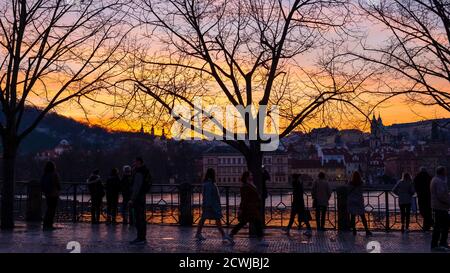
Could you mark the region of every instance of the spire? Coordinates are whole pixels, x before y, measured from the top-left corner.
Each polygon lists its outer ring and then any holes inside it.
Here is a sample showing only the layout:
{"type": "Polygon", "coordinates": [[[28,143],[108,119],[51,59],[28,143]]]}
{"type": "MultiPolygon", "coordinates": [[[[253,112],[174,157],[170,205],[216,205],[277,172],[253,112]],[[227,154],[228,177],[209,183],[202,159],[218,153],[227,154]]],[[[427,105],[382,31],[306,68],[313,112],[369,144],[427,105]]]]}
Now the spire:
{"type": "Polygon", "coordinates": [[[164,126],[162,129],[161,139],[166,139],[164,126]]]}
{"type": "Polygon", "coordinates": [[[141,124],[140,133],[143,134],[144,134],[144,127],[142,123],[141,124]]]}

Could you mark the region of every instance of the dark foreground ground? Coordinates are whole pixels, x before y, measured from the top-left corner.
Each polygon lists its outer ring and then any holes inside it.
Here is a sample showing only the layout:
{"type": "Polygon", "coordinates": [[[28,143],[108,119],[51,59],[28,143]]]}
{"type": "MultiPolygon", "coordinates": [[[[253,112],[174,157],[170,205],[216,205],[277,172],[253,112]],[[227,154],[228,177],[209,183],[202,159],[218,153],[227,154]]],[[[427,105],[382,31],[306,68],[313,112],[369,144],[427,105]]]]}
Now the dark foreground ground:
{"type": "Polygon", "coordinates": [[[266,239],[268,246],[260,246],[255,239],[251,239],[244,233],[235,237],[235,245],[224,244],[216,228],[204,228],[204,235],[208,240],[198,243],[194,238],[196,228],[188,228],[173,226],[148,225],[148,244],[144,246],[132,246],[127,243],[135,237],[135,228],[125,227],[121,225],[111,226],[104,225],[94,226],[87,224],[69,224],[59,225],[60,229],[50,232],[43,232],[38,225],[28,225],[24,223],[17,223],[18,227],[13,232],[0,232],[0,252],[51,253],[66,253],[71,251],[67,249],[69,243],[75,245],[79,244],[81,252],[96,253],[185,253],[246,253],[250,252],[265,253],[366,253],[374,247],[378,249],[383,253],[427,253],[431,251],[429,245],[431,233],[414,232],[404,235],[398,232],[387,233],[383,232],[375,232],[373,237],[366,238],[363,231],[355,237],[349,232],[341,233],[330,231],[319,233],[314,232],[312,237],[308,238],[299,231],[293,229],[291,236],[287,236],[279,229],[268,229],[266,239]]]}

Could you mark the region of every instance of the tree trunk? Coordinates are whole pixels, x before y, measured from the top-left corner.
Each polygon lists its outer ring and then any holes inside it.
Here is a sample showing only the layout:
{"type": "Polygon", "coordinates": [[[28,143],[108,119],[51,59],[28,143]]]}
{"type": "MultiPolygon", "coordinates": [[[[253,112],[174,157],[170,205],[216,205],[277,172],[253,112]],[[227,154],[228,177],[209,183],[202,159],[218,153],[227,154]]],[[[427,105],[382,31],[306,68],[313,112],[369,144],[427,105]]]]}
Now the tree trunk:
{"type": "Polygon", "coordinates": [[[15,164],[17,152],[17,147],[13,139],[4,139],[3,144],[3,183],[2,188],[1,211],[1,230],[10,230],[14,228],[14,195],[15,173],[15,164]]]}
{"type": "MultiPolygon", "coordinates": [[[[261,209],[260,213],[263,220],[263,228],[265,225],[265,200],[263,197],[263,175],[262,170],[263,154],[258,147],[252,147],[251,153],[248,157],[247,165],[249,170],[252,174],[254,183],[261,198],[261,209]]],[[[249,227],[249,232],[251,236],[256,235],[255,228],[251,223],[249,227]]]]}

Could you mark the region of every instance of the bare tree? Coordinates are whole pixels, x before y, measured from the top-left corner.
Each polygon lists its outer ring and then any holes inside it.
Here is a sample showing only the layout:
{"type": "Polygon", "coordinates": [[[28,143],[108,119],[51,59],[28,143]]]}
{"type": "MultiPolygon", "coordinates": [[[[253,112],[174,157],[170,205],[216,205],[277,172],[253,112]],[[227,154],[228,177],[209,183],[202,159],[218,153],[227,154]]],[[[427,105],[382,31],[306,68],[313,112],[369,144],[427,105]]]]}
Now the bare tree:
{"type": "Polygon", "coordinates": [[[124,15],[121,0],[95,0],[75,1],[53,0],[5,0],[0,3],[0,99],[1,107],[0,132],[3,150],[3,181],[1,207],[1,229],[10,229],[14,227],[13,211],[15,171],[15,161],[20,144],[38,125],[48,112],[66,102],[75,101],[82,107],[81,97],[105,87],[108,80],[117,76],[116,66],[123,57],[121,46],[126,32],[126,25],[122,24],[124,15]],[[35,107],[39,109],[39,115],[30,122],[23,122],[27,107],[35,107]]]}
{"type": "Polygon", "coordinates": [[[378,30],[382,37],[387,36],[386,42],[380,45],[363,44],[362,51],[349,53],[359,59],[376,65],[374,69],[382,69],[385,73],[382,88],[372,93],[384,95],[386,100],[397,96],[404,95],[412,102],[427,106],[439,106],[450,112],[450,3],[446,0],[392,0],[370,1],[360,0],[359,4],[364,16],[374,22],[373,27],[377,29],[381,26],[382,30],[378,30]]]}
{"type": "Polygon", "coordinates": [[[266,142],[259,129],[271,118],[271,106],[279,106],[280,115],[285,122],[276,133],[278,137],[284,137],[310,119],[329,113],[332,106],[337,106],[335,115],[340,115],[337,111],[357,102],[355,91],[362,86],[368,76],[364,70],[340,73],[336,64],[323,58],[319,69],[311,69],[316,62],[307,61],[316,56],[311,51],[323,49],[326,54],[344,43],[348,35],[347,25],[350,14],[349,1],[278,0],[222,0],[171,0],[167,1],[145,0],[139,19],[147,31],[143,41],[144,47],[137,51],[128,68],[134,85],[133,89],[122,87],[132,97],[149,104],[154,111],[157,104],[170,113],[179,105],[188,105],[195,114],[190,117],[179,115],[174,117],[176,121],[192,132],[208,137],[240,134],[242,138],[222,140],[242,153],[246,159],[248,168],[253,174],[257,188],[261,190],[263,152],[261,148],[266,142]],[[265,108],[262,116],[243,111],[238,114],[243,121],[243,127],[227,124],[212,112],[204,109],[195,101],[197,96],[211,104],[230,105],[235,108],[252,106],[258,111],[265,108]],[[216,125],[220,129],[214,132],[208,131],[191,121],[200,116],[216,125]],[[154,45],[150,51],[144,48],[149,44],[154,45]],[[254,140],[250,136],[254,130],[257,134],[254,140]]]}

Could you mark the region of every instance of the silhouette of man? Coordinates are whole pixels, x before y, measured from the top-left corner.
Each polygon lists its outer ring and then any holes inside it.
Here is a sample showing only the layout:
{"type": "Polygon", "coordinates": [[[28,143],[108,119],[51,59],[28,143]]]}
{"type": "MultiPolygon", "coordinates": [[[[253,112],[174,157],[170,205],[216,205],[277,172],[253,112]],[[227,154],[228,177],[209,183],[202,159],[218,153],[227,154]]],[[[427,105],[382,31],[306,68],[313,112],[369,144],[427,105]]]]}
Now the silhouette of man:
{"type": "Polygon", "coordinates": [[[134,208],[137,234],[137,238],[129,243],[132,244],[141,245],[146,244],[146,224],[147,226],[146,217],[146,194],[148,190],[148,186],[149,172],[143,161],[142,157],[137,157],[134,163],[132,191],[131,194],[130,206],[134,208]]]}
{"type": "Polygon", "coordinates": [[[422,167],[419,172],[414,179],[414,184],[416,193],[417,193],[419,209],[420,213],[423,218],[423,231],[429,231],[433,224],[431,204],[431,197],[430,186],[432,178],[424,167],[422,167]]]}

